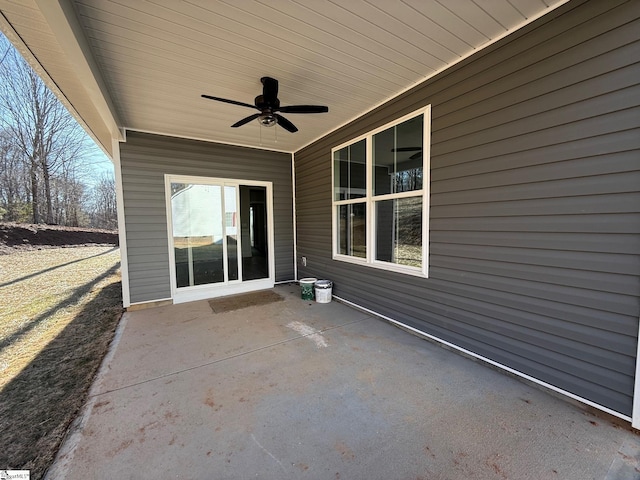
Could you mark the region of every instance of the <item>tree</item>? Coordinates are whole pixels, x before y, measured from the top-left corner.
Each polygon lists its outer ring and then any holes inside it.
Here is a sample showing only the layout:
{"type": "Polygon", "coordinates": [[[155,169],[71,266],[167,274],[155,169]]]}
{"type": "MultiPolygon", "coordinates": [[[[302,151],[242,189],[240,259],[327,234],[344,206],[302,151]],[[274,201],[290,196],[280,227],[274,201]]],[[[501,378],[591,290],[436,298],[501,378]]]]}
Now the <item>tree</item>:
{"type": "Polygon", "coordinates": [[[84,226],[89,224],[89,216],[86,212],[85,204],[88,197],[86,186],[80,181],[73,177],[63,177],[55,177],[52,182],[53,190],[55,194],[53,198],[53,218],[55,224],[77,227],[78,226],[84,226]]]}
{"type": "Polygon", "coordinates": [[[29,191],[27,186],[28,173],[10,136],[8,131],[1,130],[0,136],[0,217],[7,221],[18,222],[28,221],[30,217],[29,198],[29,191]]]}
{"type": "Polygon", "coordinates": [[[3,36],[0,40],[0,51],[6,51],[0,67],[0,128],[10,137],[15,155],[12,159],[22,162],[22,168],[28,172],[29,183],[28,194],[30,199],[32,219],[33,223],[56,223],[54,212],[54,200],[56,196],[52,188],[52,181],[54,177],[58,179],[56,183],[69,184],[74,182],[75,178],[68,177],[69,172],[76,173],[81,160],[88,148],[87,136],[75,120],[27,63],[9,44],[3,36]]]}
{"type": "Polygon", "coordinates": [[[94,186],[93,175],[90,180],[93,187],[86,184],[92,167],[107,160],[101,152],[96,155],[97,148],[70,114],[6,39],[0,33],[0,220],[38,223],[42,222],[73,226],[92,226],[111,229],[117,229],[115,195],[115,183],[112,175],[103,174],[94,186]]]}
{"type": "Polygon", "coordinates": [[[103,174],[94,185],[91,196],[91,219],[90,223],[92,227],[101,228],[112,230],[117,228],[117,207],[115,185],[115,181],[113,175],[103,174]]]}

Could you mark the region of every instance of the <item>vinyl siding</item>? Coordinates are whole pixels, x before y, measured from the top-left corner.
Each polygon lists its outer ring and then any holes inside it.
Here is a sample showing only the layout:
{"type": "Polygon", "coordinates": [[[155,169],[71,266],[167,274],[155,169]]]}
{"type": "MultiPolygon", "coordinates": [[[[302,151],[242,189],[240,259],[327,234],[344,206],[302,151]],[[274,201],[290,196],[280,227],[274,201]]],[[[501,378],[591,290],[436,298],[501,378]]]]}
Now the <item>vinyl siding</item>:
{"type": "Polygon", "coordinates": [[[299,275],[332,279],[336,295],[627,416],[631,416],[640,300],[640,1],[573,1],[295,154],[298,257],[307,256],[308,267],[299,266],[299,275]],[[424,279],[331,260],[331,148],[428,104],[432,104],[429,279],[424,279]]]}
{"type": "Polygon", "coordinates": [[[148,302],[171,297],[164,176],[168,174],[237,179],[273,182],[274,231],[275,247],[275,277],[277,282],[294,279],[291,158],[289,154],[160,136],[135,132],[127,132],[127,142],[120,145],[131,302],[148,302]]]}

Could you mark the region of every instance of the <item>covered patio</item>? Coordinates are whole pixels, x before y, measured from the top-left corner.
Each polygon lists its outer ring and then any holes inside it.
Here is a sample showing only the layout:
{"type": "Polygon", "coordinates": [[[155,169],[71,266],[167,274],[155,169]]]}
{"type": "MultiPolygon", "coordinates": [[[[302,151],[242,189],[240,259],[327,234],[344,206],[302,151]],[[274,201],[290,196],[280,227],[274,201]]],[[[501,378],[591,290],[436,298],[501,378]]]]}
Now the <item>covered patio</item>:
{"type": "Polygon", "coordinates": [[[577,406],[411,334],[365,312],[335,301],[325,305],[301,300],[297,284],[282,284],[267,292],[269,303],[247,307],[246,298],[237,304],[213,304],[206,300],[126,312],[111,350],[92,389],[89,400],[48,475],[48,479],[156,478],[269,479],[540,479],[637,479],[640,442],[635,434],[601,416],[595,416],[577,406]]]}
{"type": "MultiPolygon", "coordinates": [[[[175,304],[262,290],[307,277],[332,279],[336,297],[461,352],[640,428],[640,359],[638,343],[640,307],[640,82],[640,2],[628,0],[356,1],[239,1],[0,0],[0,29],[115,163],[124,308],[175,304]],[[215,211],[211,225],[199,216],[215,211]]],[[[373,323],[396,339],[397,331],[371,319],[325,332],[329,347],[317,347],[288,324],[298,320],[319,330],[343,323],[335,313],[316,324],[299,311],[294,319],[266,308],[237,314],[246,324],[210,314],[207,302],[199,304],[207,317],[181,325],[193,306],[127,314],[127,327],[105,384],[95,404],[129,393],[126,409],[113,400],[99,408],[136,419],[125,427],[143,429],[144,443],[107,421],[95,454],[96,468],[107,467],[104,452],[114,451],[116,470],[149,454],[152,424],[159,420],[130,404],[137,391],[146,409],[164,395],[154,385],[171,379],[181,411],[207,400],[204,380],[191,377],[212,371],[215,406],[203,412],[232,419],[233,374],[269,354],[297,368],[305,391],[296,397],[286,388],[297,382],[273,378],[274,388],[251,398],[267,411],[291,401],[309,416],[330,405],[350,413],[374,387],[375,401],[365,405],[378,413],[408,405],[400,416],[367,415],[368,423],[327,415],[363,435],[362,425],[381,424],[365,445],[347,443],[362,468],[366,452],[385,452],[401,430],[402,452],[371,470],[382,477],[392,465],[414,465],[426,444],[441,460],[448,451],[434,426],[449,434],[453,424],[484,449],[507,418],[522,420],[532,406],[515,395],[488,421],[487,412],[498,407],[495,391],[478,372],[457,383],[450,367],[463,359],[419,366],[411,355],[432,346],[412,343],[390,353],[401,373],[385,370],[395,363],[375,355],[378,383],[362,380],[361,351],[376,352],[389,342],[382,336],[354,352],[333,336],[373,323]],[[432,385],[438,381],[464,386],[439,400],[432,385]],[[285,350],[304,342],[313,354],[290,359],[285,350]],[[320,355],[329,359],[327,383],[315,379],[320,355]],[[219,320],[232,337],[202,335],[219,320]],[[335,391],[345,397],[339,401],[314,403],[320,394],[335,391]],[[404,414],[418,419],[422,427],[399,427],[404,414]]],[[[207,449],[211,457],[236,451],[230,465],[252,466],[238,452],[266,455],[281,470],[295,464],[334,466],[328,432],[305,433],[306,455],[294,455],[290,443],[292,413],[274,429],[242,409],[235,413],[243,420],[254,419],[232,448],[207,449]]],[[[492,470],[489,451],[475,452],[473,466],[509,478],[519,475],[512,456],[492,470]]],[[[167,438],[162,450],[195,443],[194,425],[167,438]]],[[[566,425],[574,415],[548,404],[553,425],[566,425]]],[[[541,426],[542,408],[529,429],[512,433],[528,443],[541,426]]],[[[592,452],[572,470],[580,476],[596,459],[592,452]]],[[[456,465],[449,452],[449,464],[426,475],[434,479],[456,465]]],[[[259,380],[287,370],[271,364],[259,380]]],[[[549,426],[545,446],[556,442],[549,426]]],[[[212,417],[197,418],[208,429],[212,417]]]]}

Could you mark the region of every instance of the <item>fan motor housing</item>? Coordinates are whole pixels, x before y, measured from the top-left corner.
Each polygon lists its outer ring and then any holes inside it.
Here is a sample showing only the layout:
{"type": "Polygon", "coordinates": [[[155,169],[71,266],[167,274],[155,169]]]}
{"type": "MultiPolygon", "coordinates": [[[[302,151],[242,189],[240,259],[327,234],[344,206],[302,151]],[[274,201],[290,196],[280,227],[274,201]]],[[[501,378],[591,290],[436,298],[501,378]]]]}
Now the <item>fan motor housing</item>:
{"type": "Polygon", "coordinates": [[[258,95],[260,96],[255,97],[255,106],[262,111],[271,111],[280,107],[280,103],[279,99],[275,99],[275,102],[271,103],[266,102],[263,95],[258,95]]]}

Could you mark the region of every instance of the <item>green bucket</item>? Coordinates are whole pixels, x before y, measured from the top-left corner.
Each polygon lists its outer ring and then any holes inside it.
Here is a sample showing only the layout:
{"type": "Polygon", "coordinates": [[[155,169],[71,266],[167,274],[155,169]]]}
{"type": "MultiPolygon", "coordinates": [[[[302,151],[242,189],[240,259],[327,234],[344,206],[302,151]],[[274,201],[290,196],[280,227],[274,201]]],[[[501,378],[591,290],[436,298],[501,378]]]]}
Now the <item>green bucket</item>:
{"type": "Polygon", "coordinates": [[[314,300],[314,286],[317,279],[315,278],[304,278],[299,280],[299,282],[301,289],[301,296],[302,300],[314,300]]]}

